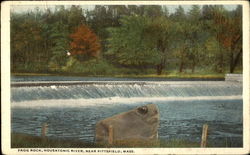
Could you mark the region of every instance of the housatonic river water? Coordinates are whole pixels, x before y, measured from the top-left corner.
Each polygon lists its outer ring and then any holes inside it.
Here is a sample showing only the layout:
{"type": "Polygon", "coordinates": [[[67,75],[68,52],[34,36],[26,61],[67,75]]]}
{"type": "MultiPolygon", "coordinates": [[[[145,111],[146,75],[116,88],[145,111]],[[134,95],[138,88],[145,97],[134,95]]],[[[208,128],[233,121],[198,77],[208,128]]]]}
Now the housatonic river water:
{"type": "Polygon", "coordinates": [[[214,147],[242,147],[242,118],[243,120],[242,111],[243,104],[242,97],[242,83],[238,82],[210,81],[172,81],[149,79],[127,79],[105,78],[84,78],[62,77],[63,83],[60,78],[42,77],[34,77],[30,78],[20,77],[13,77],[12,84],[16,82],[22,83],[27,82],[21,86],[13,85],[11,89],[11,124],[12,132],[26,133],[39,136],[41,133],[41,125],[46,122],[49,126],[47,135],[51,138],[56,138],[75,139],[93,142],[96,122],[100,120],[118,113],[126,111],[142,105],[153,103],[157,105],[160,111],[160,117],[159,138],[164,140],[177,139],[184,139],[196,142],[200,142],[201,138],[202,126],[205,123],[209,125],[209,132],[208,141],[212,143],[214,147]],[[37,83],[42,81],[44,85],[32,85],[31,81],[37,83]],[[78,81],[78,84],[69,84],[73,81],[78,81]]]}

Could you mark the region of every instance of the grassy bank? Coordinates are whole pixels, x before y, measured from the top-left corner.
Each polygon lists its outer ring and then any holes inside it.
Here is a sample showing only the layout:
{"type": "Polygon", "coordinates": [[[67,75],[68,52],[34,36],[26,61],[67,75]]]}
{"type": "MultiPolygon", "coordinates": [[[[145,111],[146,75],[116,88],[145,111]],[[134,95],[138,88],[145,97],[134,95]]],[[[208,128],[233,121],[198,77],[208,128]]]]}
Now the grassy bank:
{"type": "Polygon", "coordinates": [[[89,75],[73,73],[69,74],[70,73],[11,73],[11,75],[18,76],[69,76],[88,77],[108,77],[127,78],[171,78],[190,79],[204,79],[216,79],[220,78],[223,79],[225,75],[224,73],[185,73],[172,73],[159,75],[155,74],[126,74],[108,75],[89,75]]]}
{"type": "Polygon", "coordinates": [[[135,141],[137,140],[129,141],[118,141],[113,145],[101,144],[91,143],[87,143],[82,141],[72,140],[68,140],[54,139],[44,138],[36,136],[33,136],[25,134],[16,133],[12,133],[11,136],[11,147],[14,148],[95,148],[116,147],[127,147],[131,148],[136,147],[142,148],[161,147],[173,147],[177,148],[186,147],[199,147],[199,143],[190,142],[182,140],[174,140],[166,142],[167,141],[135,141]]]}
{"type": "Polygon", "coordinates": [[[96,147],[100,147],[97,145],[95,145],[91,143],[87,143],[80,141],[66,140],[56,139],[52,139],[44,138],[37,136],[32,136],[27,134],[13,133],[11,135],[11,147],[14,148],[74,148],[91,147],[89,148],[96,147]]]}

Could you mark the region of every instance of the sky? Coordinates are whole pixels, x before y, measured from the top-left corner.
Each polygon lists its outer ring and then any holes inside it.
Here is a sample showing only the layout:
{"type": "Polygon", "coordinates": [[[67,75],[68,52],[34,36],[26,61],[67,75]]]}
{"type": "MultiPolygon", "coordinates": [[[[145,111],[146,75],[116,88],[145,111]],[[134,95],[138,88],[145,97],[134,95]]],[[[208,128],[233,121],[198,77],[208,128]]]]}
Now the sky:
{"type": "MultiPolygon", "coordinates": [[[[36,9],[34,8],[38,8],[42,11],[46,10],[47,8],[51,8],[49,9],[53,10],[55,9],[55,5],[18,5],[14,6],[11,7],[11,12],[21,13],[22,12],[32,11],[36,9]]],[[[178,8],[179,5],[167,5],[168,9],[170,13],[174,13],[176,8],[178,8]]],[[[224,7],[228,10],[233,10],[238,6],[236,5],[224,5],[224,7]]],[[[94,5],[81,5],[83,9],[85,9],[92,10],[94,7],[94,5]]],[[[186,12],[190,10],[191,6],[192,5],[181,5],[184,9],[186,12]]],[[[69,8],[72,5],[68,5],[69,8]]],[[[66,7],[67,9],[67,6],[66,7]]]]}

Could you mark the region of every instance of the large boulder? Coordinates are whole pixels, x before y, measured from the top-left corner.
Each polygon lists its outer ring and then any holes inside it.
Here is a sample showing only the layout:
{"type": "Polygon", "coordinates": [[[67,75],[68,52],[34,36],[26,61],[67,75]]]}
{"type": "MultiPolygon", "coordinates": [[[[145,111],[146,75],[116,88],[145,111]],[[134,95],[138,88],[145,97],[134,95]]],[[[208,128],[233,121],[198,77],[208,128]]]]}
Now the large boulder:
{"type": "Polygon", "coordinates": [[[110,140],[116,142],[114,141],[133,140],[157,140],[158,138],[159,115],[159,111],[156,105],[152,104],[147,104],[149,105],[142,106],[135,109],[131,110],[130,111],[118,114],[100,121],[96,124],[96,132],[95,139],[97,143],[110,143],[110,140]]]}

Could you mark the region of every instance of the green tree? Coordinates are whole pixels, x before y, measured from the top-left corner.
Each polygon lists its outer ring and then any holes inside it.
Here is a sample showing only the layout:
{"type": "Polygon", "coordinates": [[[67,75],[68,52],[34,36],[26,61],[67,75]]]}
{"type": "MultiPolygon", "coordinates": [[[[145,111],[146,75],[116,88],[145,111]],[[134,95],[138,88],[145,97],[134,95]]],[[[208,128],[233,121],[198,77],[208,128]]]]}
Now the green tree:
{"type": "Polygon", "coordinates": [[[36,15],[36,14],[32,12],[27,12],[29,13],[24,13],[19,15],[13,14],[12,13],[11,20],[11,47],[12,53],[11,58],[14,65],[12,67],[13,70],[18,70],[18,69],[30,71],[40,71],[43,64],[42,59],[43,52],[41,47],[42,43],[42,31],[40,21],[36,15]],[[36,64],[36,66],[32,66],[32,64],[36,64]],[[18,59],[17,63],[14,62],[18,59]]]}
{"type": "Polygon", "coordinates": [[[67,55],[69,51],[69,34],[67,25],[62,25],[61,22],[55,22],[57,23],[53,24],[52,32],[51,36],[52,40],[52,47],[50,48],[52,55],[50,59],[49,65],[49,69],[53,71],[61,71],[62,67],[65,66],[68,57],[67,55]]]}
{"type": "Polygon", "coordinates": [[[113,21],[112,12],[109,12],[108,10],[108,6],[100,5],[96,5],[94,9],[86,12],[86,15],[87,23],[100,39],[101,44],[102,46],[102,50],[103,50],[102,54],[105,53],[106,49],[107,49],[106,44],[107,46],[107,41],[108,33],[107,29],[108,27],[112,27],[113,23],[113,21]]]}
{"type": "Polygon", "coordinates": [[[86,19],[84,15],[84,13],[82,9],[78,4],[78,6],[74,5],[72,5],[69,10],[67,14],[68,18],[68,24],[69,32],[73,33],[72,32],[76,29],[75,28],[81,25],[86,23],[86,19]]]}
{"type": "Polygon", "coordinates": [[[172,40],[175,34],[174,31],[174,23],[172,22],[167,18],[163,16],[159,16],[159,17],[149,19],[149,22],[144,34],[145,39],[145,43],[149,49],[155,49],[158,54],[160,58],[160,60],[156,63],[156,67],[157,73],[158,75],[162,74],[163,69],[164,69],[171,54],[172,50],[172,45],[171,47],[172,40]]]}
{"type": "Polygon", "coordinates": [[[207,39],[204,44],[204,51],[206,54],[205,60],[204,58],[203,60],[203,64],[208,67],[206,68],[210,70],[211,69],[217,71],[218,71],[218,67],[217,62],[219,59],[218,50],[219,52],[221,47],[220,44],[216,38],[215,36],[211,36],[208,38],[207,39]]]}
{"type": "Polygon", "coordinates": [[[204,36],[206,35],[203,33],[202,24],[203,24],[201,20],[201,10],[199,6],[197,5],[193,5],[191,9],[188,13],[187,19],[189,20],[187,21],[189,26],[187,27],[188,29],[187,35],[188,43],[189,47],[187,51],[188,51],[187,55],[191,65],[191,69],[193,73],[195,71],[195,67],[199,64],[203,57],[203,54],[202,47],[204,43],[206,38],[204,36]]]}
{"type": "Polygon", "coordinates": [[[188,39],[189,35],[189,30],[190,24],[187,20],[187,18],[184,10],[183,7],[179,6],[174,14],[170,16],[171,20],[174,21],[175,25],[175,37],[172,42],[175,48],[174,53],[174,55],[179,65],[179,72],[183,72],[184,68],[184,66],[186,66],[188,62],[188,55],[189,43],[188,39]]]}
{"type": "Polygon", "coordinates": [[[107,54],[113,57],[113,62],[126,66],[140,68],[141,70],[145,70],[145,68],[155,66],[157,74],[161,74],[165,66],[168,54],[170,50],[170,43],[173,35],[172,31],[173,29],[171,21],[162,16],[155,18],[144,16],[139,16],[136,15],[132,16],[128,16],[124,17],[121,21],[122,25],[117,28],[113,28],[109,29],[112,36],[109,39],[109,50],[107,54]]]}
{"type": "Polygon", "coordinates": [[[144,10],[144,14],[142,15],[153,18],[157,18],[163,16],[164,12],[163,14],[162,6],[160,5],[145,5],[143,10],[144,10]]]}
{"type": "Polygon", "coordinates": [[[109,30],[110,34],[110,38],[108,39],[109,43],[109,50],[106,54],[113,58],[113,62],[124,66],[131,67],[139,68],[143,71],[147,66],[151,66],[155,64],[160,61],[160,55],[157,51],[157,49],[148,47],[148,46],[145,41],[147,41],[144,36],[148,25],[148,21],[146,17],[136,16],[127,16],[121,19],[121,26],[117,28],[110,28],[109,30]]]}

